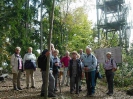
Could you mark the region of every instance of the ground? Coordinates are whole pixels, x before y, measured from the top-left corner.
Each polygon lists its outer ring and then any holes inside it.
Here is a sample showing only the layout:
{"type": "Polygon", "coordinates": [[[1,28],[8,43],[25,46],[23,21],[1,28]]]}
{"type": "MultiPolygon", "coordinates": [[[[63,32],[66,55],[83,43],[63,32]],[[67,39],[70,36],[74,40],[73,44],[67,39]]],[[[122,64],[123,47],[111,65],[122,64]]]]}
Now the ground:
{"type": "MultiPolygon", "coordinates": [[[[12,74],[10,74],[8,78],[5,79],[5,81],[0,82],[0,99],[43,99],[43,97],[40,97],[40,90],[42,82],[41,78],[41,74],[39,70],[39,68],[35,73],[35,79],[36,87],[35,89],[29,88],[31,89],[26,89],[25,78],[23,74],[22,76],[21,83],[21,87],[24,89],[21,91],[15,91],[13,90],[12,81],[12,74]]],[[[104,86],[99,83],[96,88],[96,93],[94,97],[85,97],[86,93],[86,88],[85,84],[82,88],[84,90],[78,95],[74,94],[70,94],[69,91],[69,87],[67,86],[63,86],[62,89],[62,93],[58,92],[55,94],[57,94],[57,98],[53,98],[56,99],[82,99],[80,98],[85,99],[133,99],[133,96],[131,96],[127,95],[125,91],[121,91],[121,90],[115,88],[115,92],[113,96],[107,96],[106,94],[107,90],[106,86],[104,86]]]]}

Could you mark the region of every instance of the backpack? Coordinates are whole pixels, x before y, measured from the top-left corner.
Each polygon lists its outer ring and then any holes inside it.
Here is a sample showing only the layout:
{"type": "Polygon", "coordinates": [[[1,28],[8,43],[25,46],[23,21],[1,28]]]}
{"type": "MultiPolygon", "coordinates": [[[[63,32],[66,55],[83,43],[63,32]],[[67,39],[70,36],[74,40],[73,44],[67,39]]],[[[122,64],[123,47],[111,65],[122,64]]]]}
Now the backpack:
{"type": "Polygon", "coordinates": [[[38,68],[42,68],[41,61],[41,55],[37,58],[37,62],[38,68]]]}

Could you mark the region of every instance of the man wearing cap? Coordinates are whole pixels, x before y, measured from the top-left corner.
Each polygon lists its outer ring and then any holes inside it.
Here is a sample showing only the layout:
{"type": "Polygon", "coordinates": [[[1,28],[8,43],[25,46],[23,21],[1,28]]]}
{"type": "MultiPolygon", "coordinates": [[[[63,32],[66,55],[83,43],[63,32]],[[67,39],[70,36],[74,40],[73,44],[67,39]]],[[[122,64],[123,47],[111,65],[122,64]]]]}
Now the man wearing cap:
{"type": "Polygon", "coordinates": [[[82,76],[82,70],[81,63],[80,59],[77,58],[77,54],[79,54],[75,51],[73,51],[72,54],[72,58],[69,62],[68,73],[70,77],[70,92],[71,94],[74,93],[75,86],[76,84],[76,94],[80,93],[79,92],[79,82],[82,76]]]}
{"type": "Polygon", "coordinates": [[[20,54],[21,48],[20,47],[16,47],[15,49],[15,53],[11,56],[11,62],[13,77],[13,89],[19,91],[17,90],[22,90],[20,82],[21,75],[23,71],[24,67],[23,69],[23,64],[22,59],[20,54]]]}
{"type": "MultiPolygon", "coordinates": [[[[46,83],[46,79],[45,75],[46,77],[46,72],[47,58],[50,54],[50,52],[46,49],[45,49],[40,56],[39,55],[37,62],[38,60],[38,66],[41,70],[42,74],[42,82],[43,80],[41,91],[41,96],[45,96],[43,95],[47,93],[44,92],[45,81],[46,83]]],[[[50,64],[49,79],[48,93],[48,97],[55,97],[56,95],[54,93],[55,84],[55,80],[53,76],[51,68],[52,70],[53,66],[53,61],[51,57],[50,59],[50,64]]]]}
{"type": "Polygon", "coordinates": [[[87,89],[87,96],[93,96],[95,92],[95,73],[97,64],[97,60],[95,56],[91,53],[91,48],[87,47],[86,50],[86,56],[85,54],[82,61],[84,65],[84,70],[86,79],[87,89]]]}
{"type": "Polygon", "coordinates": [[[113,96],[113,84],[114,74],[114,70],[115,72],[117,68],[116,65],[115,61],[111,58],[111,52],[107,52],[106,56],[107,58],[105,61],[104,66],[106,77],[108,85],[108,90],[107,95],[111,96],[112,94],[113,96]]]}

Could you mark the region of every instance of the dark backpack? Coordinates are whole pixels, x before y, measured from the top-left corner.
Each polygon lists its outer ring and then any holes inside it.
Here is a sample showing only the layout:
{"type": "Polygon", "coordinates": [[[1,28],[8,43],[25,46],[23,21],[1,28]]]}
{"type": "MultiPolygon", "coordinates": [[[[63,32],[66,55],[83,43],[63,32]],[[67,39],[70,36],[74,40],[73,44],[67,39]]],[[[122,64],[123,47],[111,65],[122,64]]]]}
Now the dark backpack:
{"type": "Polygon", "coordinates": [[[41,54],[37,59],[38,68],[42,68],[41,61],[41,54]]]}

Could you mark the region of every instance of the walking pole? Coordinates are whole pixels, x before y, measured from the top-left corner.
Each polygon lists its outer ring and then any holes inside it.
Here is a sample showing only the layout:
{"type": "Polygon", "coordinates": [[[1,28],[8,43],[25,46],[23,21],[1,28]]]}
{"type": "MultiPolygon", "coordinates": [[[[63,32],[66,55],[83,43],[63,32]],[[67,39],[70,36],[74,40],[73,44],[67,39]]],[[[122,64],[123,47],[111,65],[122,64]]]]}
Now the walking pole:
{"type": "Polygon", "coordinates": [[[58,79],[59,83],[59,88],[61,94],[61,88],[60,79],[61,71],[59,71],[58,79]]]}

